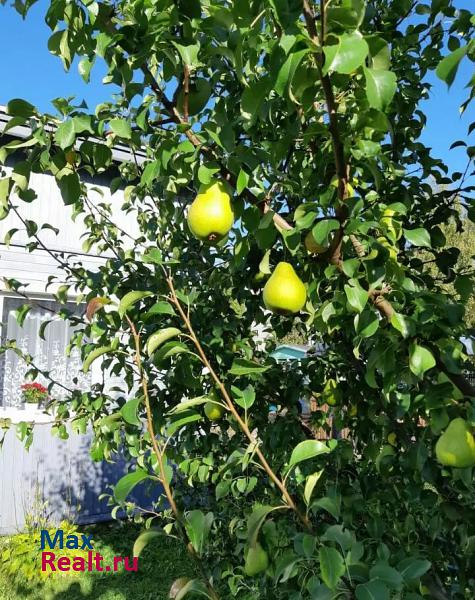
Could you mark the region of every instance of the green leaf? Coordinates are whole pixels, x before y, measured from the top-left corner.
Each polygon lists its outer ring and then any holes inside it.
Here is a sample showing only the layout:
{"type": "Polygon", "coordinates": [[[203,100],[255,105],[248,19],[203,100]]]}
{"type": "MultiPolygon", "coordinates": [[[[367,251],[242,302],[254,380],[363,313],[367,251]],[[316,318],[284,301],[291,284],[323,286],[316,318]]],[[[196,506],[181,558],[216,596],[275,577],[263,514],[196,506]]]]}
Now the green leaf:
{"type": "Polygon", "coordinates": [[[370,579],[378,579],[382,581],[390,587],[396,589],[400,589],[403,582],[403,578],[401,574],[395,569],[384,563],[380,563],[371,568],[370,573],[370,579]]]}
{"type": "Polygon", "coordinates": [[[390,600],[389,591],[386,585],[381,581],[376,579],[363,584],[359,584],[356,588],[355,592],[357,600],[390,600]]]}
{"type": "Polygon", "coordinates": [[[161,165],[161,160],[155,160],[148,163],[145,167],[142,174],[141,179],[141,183],[144,185],[149,185],[156,179],[159,174],[161,165]]]}
{"type": "Polygon", "coordinates": [[[241,194],[243,190],[247,187],[249,179],[249,175],[242,169],[241,169],[238,176],[236,186],[236,192],[238,195],[241,194]]]}
{"type": "Polygon", "coordinates": [[[188,410],[197,406],[205,404],[209,402],[220,404],[220,403],[212,401],[209,397],[205,395],[201,396],[187,400],[181,402],[171,409],[168,413],[170,415],[177,414],[188,410]]]}
{"type": "Polygon", "coordinates": [[[13,170],[11,174],[11,178],[16,184],[17,188],[23,191],[27,191],[30,176],[31,172],[31,165],[26,161],[21,161],[16,163],[13,170]]]}
{"type": "Polygon", "coordinates": [[[204,419],[200,413],[188,410],[190,411],[184,411],[176,414],[172,414],[170,420],[166,427],[166,435],[171,437],[181,428],[191,423],[204,419]]]}
{"type": "Polygon", "coordinates": [[[395,74],[391,71],[380,69],[374,69],[364,68],[366,83],[366,94],[370,106],[379,110],[383,111],[388,107],[392,100],[397,88],[397,79],[395,74]]]}
{"type": "Polygon", "coordinates": [[[214,516],[212,512],[205,514],[200,510],[194,510],[186,514],[185,521],[185,526],[189,539],[198,555],[201,555],[204,549],[206,541],[209,535],[214,520],[214,516]]]}
{"type": "Polygon", "coordinates": [[[350,285],[345,285],[344,288],[349,304],[354,311],[361,313],[364,309],[368,300],[368,292],[362,288],[356,279],[349,280],[350,285]]]}
{"type": "Polygon", "coordinates": [[[335,72],[343,74],[350,74],[362,65],[363,65],[369,51],[368,44],[360,33],[356,31],[351,33],[346,33],[338,37],[338,43],[334,45],[324,47],[325,61],[323,73],[335,72]]]}
{"type": "Polygon", "coordinates": [[[174,316],[176,314],[174,310],[172,305],[168,302],[164,301],[160,301],[155,303],[145,315],[145,318],[158,314],[163,314],[170,315],[174,316]]]}
{"type": "Polygon", "coordinates": [[[60,124],[57,129],[54,137],[56,142],[63,150],[73,145],[75,138],[75,130],[74,123],[72,119],[68,119],[60,124]]]}
{"type": "Polygon", "coordinates": [[[84,361],[82,369],[85,374],[88,371],[92,363],[99,357],[112,351],[113,351],[113,347],[110,345],[107,346],[103,346],[98,348],[96,348],[91,352],[90,352],[84,361]]]}
{"type": "Polygon", "coordinates": [[[436,74],[440,79],[446,82],[449,87],[451,86],[456,76],[460,62],[467,52],[467,46],[462,46],[454,51],[446,57],[444,57],[437,67],[436,74]]]}
{"type": "Polygon", "coordinates": [[[132,131],[130,123],[126,119],[117,118],[111,120],[109,124],[111,129],[113,133],[122,138],[126,139],[130,139],[132,135],[132,131]]]}
{"type": "Polygon", "coordinates": [[[163,537],[167,535],[162,529],[156,528],[150,528],[139,535],[136,539],[134,543],[133,550],[133,557],[139,557],[143,550],[150,542],[158,537],[163,537]]]}
{"type": "Polygon", "coordinates": [[[64,175],[59,179],[58,184],[64,204],[67,205],[71,205],[75,203],[79,200],[81,193],[81,187],[79,178],[77,173],[69,173],[71,174],[64,175]]]}
{"type": "Polygon", "coordinates": [[[403,560],[397,565],[398,570],[401,574],[405,581],[408,582],[418,579],[428,571],[431,567],[431,563],[427,560],[410,557],[403,560]]]}
{"type": "Polygon", "coordinates": [[[241,376],[239,375],[259,374],[264,372],[268,370],[271,366],[265,366],[246,359],[235,359],[229,372],[231,374],[241,376]]]}
{"type": "Polygon", "coordinates": [[[90,79],[90,73],[93,63],[88,57],[84,57],[79,61],[78,66],[78,71],[83,80],[87,83],[89,83],[90,79]]]}
{"type": "Polygon", "coordinates": [[[332,29],[335,28],[342,29],[346,31],[358,28],[363,21],[365,13],[366,4],[365,0],[344,0],[341,4],[341,6],[333,6],[329,5],[327,11],[327,20],[332,29]]]}
{"type": "Polygon", "coordinates": [[[371,65],[373,69],[380,70],[389,70],[391,65],[390,54],[390,49],[388,43],[382,38],[376,35],[370,35],[365,38],[368,44],[371,58],[371,65]]]}
{"type": "Polygon", "coordinates": [[[291,26],[295,21],[298,17],[300,13],[299,9],[300,7],[299,3],[291,0],[270,0],[269,3],[278,22],[284,30],[291,26]]]}
{"type": "Polygon", "coordinates": [[[155,352],[154,357],[154,362],[157,364],[166,359],[176,355],[186,353],[191,355],[196,356],[193,352],[190,351],[186,345],[176,340],[166,342],[155,352]]]}
{"type": "Polygon", "coordinates": [[[162,252],[157,248],[152,248],[147,251],[147,253],[143,255],[143,261],[148,264],[153,264],[162,265],[163,263],[163,259],[162,252]]]}
{"type": "Polygon", "coordinates": [[[323,581],[327,587],[333,590],[335,589],[340,579],[345,572],[345,567],[343,558],[340,553],[335,548],[324,546],[322,546],[319,551],[320,574],[323,581]]]}
{"type": "Polygon", "coordinates": [[[137,470],[127,474],[121,478],[118,482],[114,487],[114,497],[117,502],[120,503],[124,502],[134,487],[139,483],[149,477],[148,473],[142,469],[137,469],[137,470]]]}
{"type": "Polygon", "coordinates": [[[412,244],[415,246],[426,247],[431,248],[431,241],[430,236],[427,230],[423,228],[411,229],[413,230],[405,229],[403,230],[405,238],[412,244]]]}
{"type": "Polygon", "coordinates": [[[219,167],[208,167],[204,165],[200,165],[198,172],[198,179],[201,184],[206,185],[210,184],[213,180],[215,175],[219,170],[219,167]]]}
{"type": "Polygon", "coordinates": [[[257,118],[261,106],[269,88],[269,81],[266,79],[262,79],[251,83],[244,91],[241,97],[241,113],[244,119],[254,122],[257,118]]]}
{"type": "Polygon", "coordinates": [[[236,403],[244,409],[247,410],[252,407],[255,401],[256,397],[254,388],[249,384],[243,391],[238,388],[232,385],[233,398],[234,397],[236,403]]]}
{"type": "Polygon", "coordinates": [[[175,600],[183,600],[187,595],[191,594],[195,594],[203,596],[211,600],[211,597],[208,592],[205,585],[202,581],[194,579],[188,582],[183,586],[175,597],[175,600]]]}
{"type": "Polygon", "coordinates": [[[391,325],[400,332],[403,337],[405,338],[409,337],[412,328],[409,320],[403,315],[399,313],[394,312],[391,317],[391,325]]]}
{"type": "Polygon", "coordinates": [[[198,55],[200,48],[199,44],[181,45],[177,43],[172,42],[177,49],[183,64],[187,65],[190,67],[196,67],[199,63],[198,59],[198,55]]]}
{"type": "Polygon", "coordinates": [[[328,237],[331,232],[340,228],[340,224],[338,220],[334,219],[326,219],[318,222],[312,229],[312,234],[317,244],[325,245],[329,242],[329,237],[328,237]]]}
{"type": "Polygon", "coordinates": [[[305,440],[297,445],[292,452],[288,467],[288,471],[301,462],[311,459],[322,454],[328,453],[332,450],[325,444],[317,440],[305,440]]]}
{"type": "Polygon", "coordinates": [[[148,339],[146,343],[146,350],[149,357],[154,353],[157,348],[167,341],[181,334],[181,330],[174,327],[169,327],[161,330],[152,334],[148,339]]]}
{"type": "Polygon", "coordinates": [[[278,73],[274,88],[277,94],[278,94],[282,97],[290,85],[297,69],[304,56],[310,52],[309,48],[292,53],[289,55],[278,73]]]}
{"type": "Polygon", "coordinates": [[[311,505],[310,504],[311,497],[313,493],[315,487],[324,471],[325,470],[321,470],[307,477],[304,492],[304,499],[307,506],[311,505]]]}
{"type": "Polygon", "coordinates": [[[131,291],[126,294],[120,301],[118,310],[119,314],[123,317],[129,308],[130,308],[137,302],[146,297],[149,297],[153,295],[152,292],[146,291],[131,291]]]}
{"type": "Polygon", "coordinates": [[[253,511],[249,517],[247,523],[247,542],[250,547],[254,547],[258,540],[259,532],[264,522],[269,514],[275,510],[282,508],[283,507],[274,507],[266,505],[258,505],[253,511]]]}
{"type": "Polygon", "coordinates": [[[141,398],[133,398],[125,403],[120,410],[121,415],[126,422],[132,425],[140,425],[141,421],[137,414],[139,405],[141,404],[141,398]]]}
{"type": "Polygon", "coordinates": [[[418,377],[422,377],[424,373],[436,365],[435,359],[432,353],[427,348],[413,343],[410,348],[410,357],[409,362],[410,370],[418,377]]]}
{"type": "Polygon", "coordinates": [[[1,220],[7,217],[9,213],[8,201],[12,184],[12,180],[9,178],[0,179],[0,220],[1,220]]]}
{"type": "Polygon", "coordinates": [[[6,106],[6,111],[8,115],[21,117],[28,118],[34,116],[37,112],[35,107],[27,101],[20,99],[13,99],[8,102],[6,106]]]}

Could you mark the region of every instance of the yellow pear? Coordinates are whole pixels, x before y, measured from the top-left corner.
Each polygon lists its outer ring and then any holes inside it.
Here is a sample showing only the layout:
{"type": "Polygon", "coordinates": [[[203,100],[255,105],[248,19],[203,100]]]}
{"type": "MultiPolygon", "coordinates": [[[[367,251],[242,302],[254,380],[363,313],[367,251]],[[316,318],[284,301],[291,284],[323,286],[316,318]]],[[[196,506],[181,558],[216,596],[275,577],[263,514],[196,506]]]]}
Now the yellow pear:
{"type": "Polygon", "coordinates": [[[461,418],[456,418],[451,421],[445,431],[436,443],[435,450],[437,459],[442,465],[447,466],[462,468],[475,466],[475,440],[466,421],[461,418]]]}
{"type": "Polygon", "coordinates": [[[351,405],[349,409],[348,413],[350,417],[356,417],[358,413],[358,410],[357,405],[351,405]]]}
{"type": "Polygon", "coordinates": [[[198,194],[189,209],[187,217],[188,225],[193,235],[202,241],[210,243],[217,243],[227,235],[233,224],[234,220],[234,214],[231,205],[231,197],[224,182],[216,182],[203,188],[198,194]]]}
{"type": "Polygon", "coordinates": [[[247,553],[245,563],[244,571],[247,576],[252,577],[266,570],[267,570],[269,563],[268,554],[262,547],[258,541],[255,545],[250,547],[247,553]]]}
{"type": "Polygon", "coordinates": [[[335,406],[341,402],[342,398],[342,393],[335,379],[328,379],[325,384],[323,391],[322,396],[323,401],[330,406],[335,406]]]}
{"type": "Polygon", "coordinates": [[[297,313],[304,307],[306,300],[306,290],[305,286],[296,273],[292,266],[286,262],[279,262],[264,287],[263,292],[263,297],[266,307],[276,313],[281,314],[286,314],[297,313]]]}
{"type": "Polygon", "coordinates": [[[304,244],[308,252],[312,254],[321,254],[327,251],[328,247],[325,246],[316,242],[314,236],[310,230],[305,237],[304,244]]]}

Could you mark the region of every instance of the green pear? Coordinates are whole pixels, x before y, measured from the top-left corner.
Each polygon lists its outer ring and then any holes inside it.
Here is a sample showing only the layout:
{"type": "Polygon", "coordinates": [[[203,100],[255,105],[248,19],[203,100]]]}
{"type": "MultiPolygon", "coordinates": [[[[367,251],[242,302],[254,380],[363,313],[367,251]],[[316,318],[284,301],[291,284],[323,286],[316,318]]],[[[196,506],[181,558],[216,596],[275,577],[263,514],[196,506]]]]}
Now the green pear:
{"type": "Polygon", "coordinates": [[[211,421],[219,421],[223,416],[225,412],[224,407],[213,402],[207,402],[204,406],[204,411],[207,418],[211,421]]]}
{"type": "Polygon", "coordinates": [[[264,287],[263,293],[263,297],[265,305],[268,309],[279,314],[286,314],[297,313],[304,307],[306,300],[306,290],[305,286],[296,273],[292,266],[286,262],[279,262],[274,271],[264,287]]]}
{"type": "Polygon", "coordinates": [[[475,466],[475,440],[466,421],[461,418],[456,418],[451,421],[445,431],[437,442],[435,448],[437,459],[442,465],[447,466],[462,468],[475,466]]]}
{"type": "Polygon", "coordinates": [[[220,402],[220,397],[215,388],[211,390],[208,394],[209,401],[204,405],[204,411],[207,418],[211,421],[219,421],[223,416],[225,412],[225,409],[221,404],[217,404],[220,402]]]}
{"type": "Polygon", "coordinates": [[[262,547],[258,541],[255,545],[250,547],[247,553],[246,557],[244,570],[246,575],[250,577],[253,577],[267,570],[269,563],[268,554],[262,547]]]}
{"type": "Polygon", "coordinates": [[[305,238],[304,243],[305,247],[310,254],[321,254],[325,253],[328,249],[328,247],[324,245],[317,243],[311,231],[309,231],[305,238]]]}
{"type": "Polygon", "coordinates": [[[226,236],[232,227],[234,220],[234,214],[231,205],[231,197],[224,182],[217,182],[205,187],[199,192],[189,209],[187,217],[188,225],[194,236],[204,242],[216,244],[226,236]]]}

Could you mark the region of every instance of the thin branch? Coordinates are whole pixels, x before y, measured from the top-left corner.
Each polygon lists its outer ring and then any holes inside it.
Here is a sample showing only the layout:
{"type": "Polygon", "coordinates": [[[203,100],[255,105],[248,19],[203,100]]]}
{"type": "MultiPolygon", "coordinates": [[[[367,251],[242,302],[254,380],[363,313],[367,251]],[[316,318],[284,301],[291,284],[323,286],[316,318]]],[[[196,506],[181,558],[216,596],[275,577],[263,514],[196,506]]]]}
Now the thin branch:
{"type": "Polygon", "coordinates": [[[159,447],[153,424],[153,418],[146,374],[142,364],[140,335],[131,319],[126,314],[126,318],[131,330],[135,348],[135,360],[140,376],[140,381],[144,396],[146,412],[147,429],[151,440],[153,451],[156,457],[158,466],[160,473],[160,481],[163,486],[165,494],[169,503],[178,525],[182,537],[187,549],[201,573],[202,577],[213,600],[219,600],[219,597],[213,587],[207,575],[202,563],[191,542],[189,542],[183,523],[183,518],[178,508],[174,498],[173,492],[167,478],[164,460],[164,451],[159,447]]]}
{"type": "MultiPolygon", "coordinates": [[[[184,323],[203,363],[220,391],[229,411],[230,411],[241,429],[251,443],[255,443],[256,441],[246,422],[242,419],[233,402],[225,386],[211,364],[197,336],[192,325],[188,314],[186,314],[177,296],[171,276],[167,276],[167,282],[171,295],[171,299],[184,323]]],[[[311,525],[307,516],[300,511],[295,502],[289,493],[285,485],[274,472],[257,444],[256,445],[255,452],[262,466],[270,478],[281,492],[287,503],[288,507],[294,511],[307,529],[311,531],[311,525]]]]}

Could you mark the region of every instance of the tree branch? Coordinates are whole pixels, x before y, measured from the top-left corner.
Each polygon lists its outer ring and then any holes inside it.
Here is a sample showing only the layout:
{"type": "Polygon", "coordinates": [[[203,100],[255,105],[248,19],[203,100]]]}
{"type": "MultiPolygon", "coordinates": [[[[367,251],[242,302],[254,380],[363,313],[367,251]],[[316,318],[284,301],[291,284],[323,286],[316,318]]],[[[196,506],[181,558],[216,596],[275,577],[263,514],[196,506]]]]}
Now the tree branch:
{"type": "MultiPolygon", "coordinates": [[[[190,320],[189,315],[185,313],[180,301],[177,296],[171,276],[167,276],[167,283],[170,290],[172,303],[175,305],[180,316],[188,331],[190,337],[203,363],[206,367],[215,383],[219,389],[229,411],[233,416],[241,429],[251,443],[255,443],[256,441],[247,424],[241,417],[234,404],[225,386],[211,364],[195,332],[190,320]]],[[[262,466],[270,478],[281,492],[289,508],[294,511],[307,530],[311,531],[312,529],[310,522],[307,516],[300,511],[287,489],[285,485],[275,473],[257,444],[255,452],[262,466]]]]}

